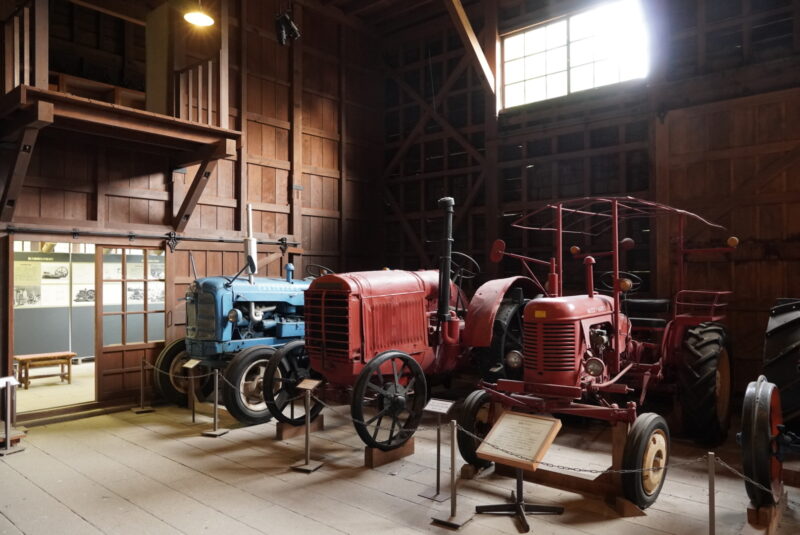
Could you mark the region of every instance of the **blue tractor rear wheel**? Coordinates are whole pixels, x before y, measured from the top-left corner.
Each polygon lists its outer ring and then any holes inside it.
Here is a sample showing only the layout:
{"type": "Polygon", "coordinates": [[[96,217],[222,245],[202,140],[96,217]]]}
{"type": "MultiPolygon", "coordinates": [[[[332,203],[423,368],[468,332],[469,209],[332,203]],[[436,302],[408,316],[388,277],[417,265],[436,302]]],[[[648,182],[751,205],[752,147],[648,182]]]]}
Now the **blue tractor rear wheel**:
{"type": "MultiPolygon", "coordinates": [[[[185,349],[185,339],[181,338],[170,343],[163,349],[155,361],[154,370],[154,384],[159,394],[169,402],[184,407],[188,405],[188,371],[182,367],[190,358],[185,349]]],[[[197,397],[202,400],[206,399],[213,390],[213,382],[210,377],[208,368],[201,366],[194,367],[195,375],[199,377],[196,381],[195,389],[197,397]]]]}

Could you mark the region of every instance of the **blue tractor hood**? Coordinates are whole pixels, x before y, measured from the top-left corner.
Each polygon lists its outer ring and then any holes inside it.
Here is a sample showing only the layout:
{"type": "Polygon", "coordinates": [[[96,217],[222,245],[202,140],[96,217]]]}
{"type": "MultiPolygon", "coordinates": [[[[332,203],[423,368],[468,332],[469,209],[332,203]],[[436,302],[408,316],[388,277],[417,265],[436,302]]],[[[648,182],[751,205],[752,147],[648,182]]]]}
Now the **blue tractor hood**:
{"type": "Polygon", "coordinates": [[[247,278],[240,278],[236,280],[227,288],[228,281],[223,277],[217,276],[197,279],[196,283],[198,290],[218,295],[228,292],[232,293],[234,302],[242,301],[269,302],[280,302],[295,306],[303,306],[304,302],[303,292],[310,286],[311,281],[294,279],[290,282],[284,279],[260,277],[254,278],[254,284],[250,284],[247,278]]]}

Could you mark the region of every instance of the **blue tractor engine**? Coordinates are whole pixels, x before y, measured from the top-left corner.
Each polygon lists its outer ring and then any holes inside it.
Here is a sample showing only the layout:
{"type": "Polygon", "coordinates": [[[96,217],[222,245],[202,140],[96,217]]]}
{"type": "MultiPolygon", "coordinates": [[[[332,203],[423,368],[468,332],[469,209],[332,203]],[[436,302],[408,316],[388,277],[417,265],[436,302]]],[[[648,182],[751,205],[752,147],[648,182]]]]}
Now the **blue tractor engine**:
{"type": "MultiPolygon", "coordinates": [[[[252,211],[248,205],[248,237],[244,239],[247,264],[233,277],[218,276],[195,279],[186,293],[186,337],[167,344],[155,361],[154,383],[158,392],[167,400],[185,406],[188,401],[189,383],[188,370],[183,366],[194,359],[195,394],[201,399],[208,397],[213,389],[212,371],[218,369],[223,373],[220,387],[223,401],[229,413],[243,423],[254,424],[266,422],[271,418],[262,391],[264,373],[271,357],[280,346],[305,337],[304,294],[311,280],[295,279],[293,264],[286,264],[286,278],[256,277],[256,240],[252,234],[252,211]],[[239,278],[247,270],[247,278],[239,278]]],[[[315,266],[323,273],[331,271],[321,266],[315,266]]]]}

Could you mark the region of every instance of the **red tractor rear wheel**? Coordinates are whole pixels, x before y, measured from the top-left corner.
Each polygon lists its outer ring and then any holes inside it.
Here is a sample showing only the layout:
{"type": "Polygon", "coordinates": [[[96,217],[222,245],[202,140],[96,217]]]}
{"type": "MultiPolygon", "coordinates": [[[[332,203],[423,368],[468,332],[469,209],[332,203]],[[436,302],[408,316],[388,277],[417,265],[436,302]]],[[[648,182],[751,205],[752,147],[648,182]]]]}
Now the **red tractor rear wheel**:
{"type": "Polygon", "coordinates": [[[688,330],[685,336],[679,372],[679,395],[685,427],[700,444],[717,445],[724,442],[730,422],[731,363],[727,343],[727,333],[725,327],[716,323],[706,322],[688,330]]]}

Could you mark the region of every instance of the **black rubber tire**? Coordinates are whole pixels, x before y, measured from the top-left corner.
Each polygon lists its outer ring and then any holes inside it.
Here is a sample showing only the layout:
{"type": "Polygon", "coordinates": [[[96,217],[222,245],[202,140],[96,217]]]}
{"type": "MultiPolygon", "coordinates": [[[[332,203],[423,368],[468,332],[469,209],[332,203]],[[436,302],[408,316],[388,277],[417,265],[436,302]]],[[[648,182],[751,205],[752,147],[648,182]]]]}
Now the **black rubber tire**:
{"type": "MultiPolygon", "coordinates": [[[[665,440],[666,454],[659,456],[658,466],[663,466],[658,484],[648,492],[645,483],[645,478],[652,477],[653,470],[621,474],[623,496],[644,510],[655,502],[662,488],[667,475],[670,445],[670,436],[667,424],[663,417],[654,413],[643,413],[635,420],[628,433],[624,449],[622,464],[622,470],[642,470],[645,466],[645,455],[651,442],[665,440]],[[659,439],[658,434],[662,434],[659,439]]],[[[653,467],[657,465],[653,463],[647,467],[653,467]]]]}
{"type": "Polygon", "coordinates": [[[523,350],[522,314],[527,301],[519,302],[506,296],[501,303],[497,311],[493,325],[491,345],[488,347],[480,348],[476,351],[479,369],[482,379],[487,382],[493,383],[500,379],[522,379],[523,365],[516,369],[511,369],[506,366],[505,357],[511,351],[516,350],[522,354],[523,350]]]}
{"type": "Polygon", "coordinates": [[[771,308],[766,332],[763,356],[764,360],[763,371],[766,378],[780,389],[783,418],[788,427],[795,429],[800,427],[800,299],[788,298],[781,298],[776,301],[771,308]]]}
{"type": "Polygon", "coordinates": [[[760,485],[773,491],[769,492],[745,480],[745,485],[748,496],[755,507],[774,504],[779,497],[782,487],[781,479],[782,465],[776,455],[777,445],[772,437],[778,434],[777,426],[781,424],[780,398],[776,386],[770,382],[763,375],[748,384],[744,398],[742,414],[742,432],[740,437],[742,449],[742,466],[744,475],[760,485]]]}
{"type": "MultiPolygon", "coordinates": [[[[489,422],[487,413],[487,422],[480,422],[478,418],[481,411],[488,411],[491,405],[491,395],[484,390],[475,390],[467,396],[459,414],[457,420],[460,427],[481,438],[485,438],[494,422],[489,422]]],[[[477,456],[477,450],[480,445],[480,441],[465,433],[460,428],[457,433],[457,441],[460,454],[465,461],[478,469],[485,468],[491,465],[491,461],[486,460],[477,456]]]]}
{"type": "MultiPolygon", "coordinates": [[[[181,388],[180,384],[187,381],[188,373],[180,367],[180,362],[187,362],[190,357],[185,351],[185,339],[178,339],[165,346],[155,361],[154,370],[154,386],[163,399],[171,403],[184,407],[188,406],[188,398],[185,386],[181,388]],[[175,381],[171,374],[177,369],[181,371],[182,377],[179,381],[175,381]]],[[[207,375],[210,370],[204,366],[198,366],[194,368],[196,376],[206,376],[197,380],[196,389],[196,394],[199,399],[205,400],[213,391],[213,381],[207,375]]]]}
{"type": "MultiPolygon", "coordinates": [[[[296,385],[306,378],[322,378],[310,369],[310,360],[306,351],[304,340],[297,340],[288,343],[276,351],[270,359],[265,374],[263,392],[269,411],[276,420],[294,426],[304,425],[305,419],[305,414],[293,417],[284,413],[275,394],[282,391],[290,399],[299,398],[296,402],[303,406],[303,391],[297,390],[296,385]],[[281,379],[275,382],[275,376],[281,379]]],[[[323,407],[322,402],[311,399],[310,417],[312,421],[319,415],[323,407]]]]}
{"type": "MultiPolygon", "coordinates": [[[[400,351],[392,350],[380,354],[373,359],[364,367],[359,375],[354,387],[351,408],[351,415],[354,421],[354,427],[365,445],[384,451],[389,451],[400,447],[413,436],[421,420],[427,399],[427,382],[421,367],[412,357],[400,351]],[[367,421],[364,414],[364,400],[368,398],[367,389],[373,375],[378,376],[377,372],[383,363],[392,359],[400,359],[409,369],[415,380],[414,396],[410,405],[406,410],[409,415],[403,424],[399,427],[396,435],[390,436],[384,441],[379,441],[370,434],[367,427],[363,422],[367,421]]],[[[384,398],[378,398],[378,408],[382,410],[385,406],[384,398]]],[[[381,424],[382,418],[377,421],[377,427],[381,424]]],[[[397,421],[393,414],[392,421],[397,421]]],[[[395,384],[388,381],[389,385],[395,384]]]]}
{"type": "MultiPolygon", "coordinates": [[[[227,410],[237,421],[250,425],[256,425],[270,421],[272,417],[265,401],[262,408],[259,403],[257,410],[242,399],[241,384],[243,377],[256,365],[261,365],[266,370],[269,360],[275,353],[275,348],[268,346],[254,346],[238,353],[231,361],[225,371],[225,383],[222,389],[223,400],[227,410]]],[[[259,386],[257,378],[255,387],[256,395],[258,389],[263,387],[263,375],[259,386]]],[[[263,402],[263,391],[260,398],[263,402]]]]}
{"type": "Polygon", "coordinates": [[[709,446],[717,446],[725,441],[730,423],[730,394],[733,381],[727,332],[724,326],[716,323],[707,322],[687,330],[684,339],[678,376],[679,382],[678,394],[686,429],[698,443],[709,446]]]}

